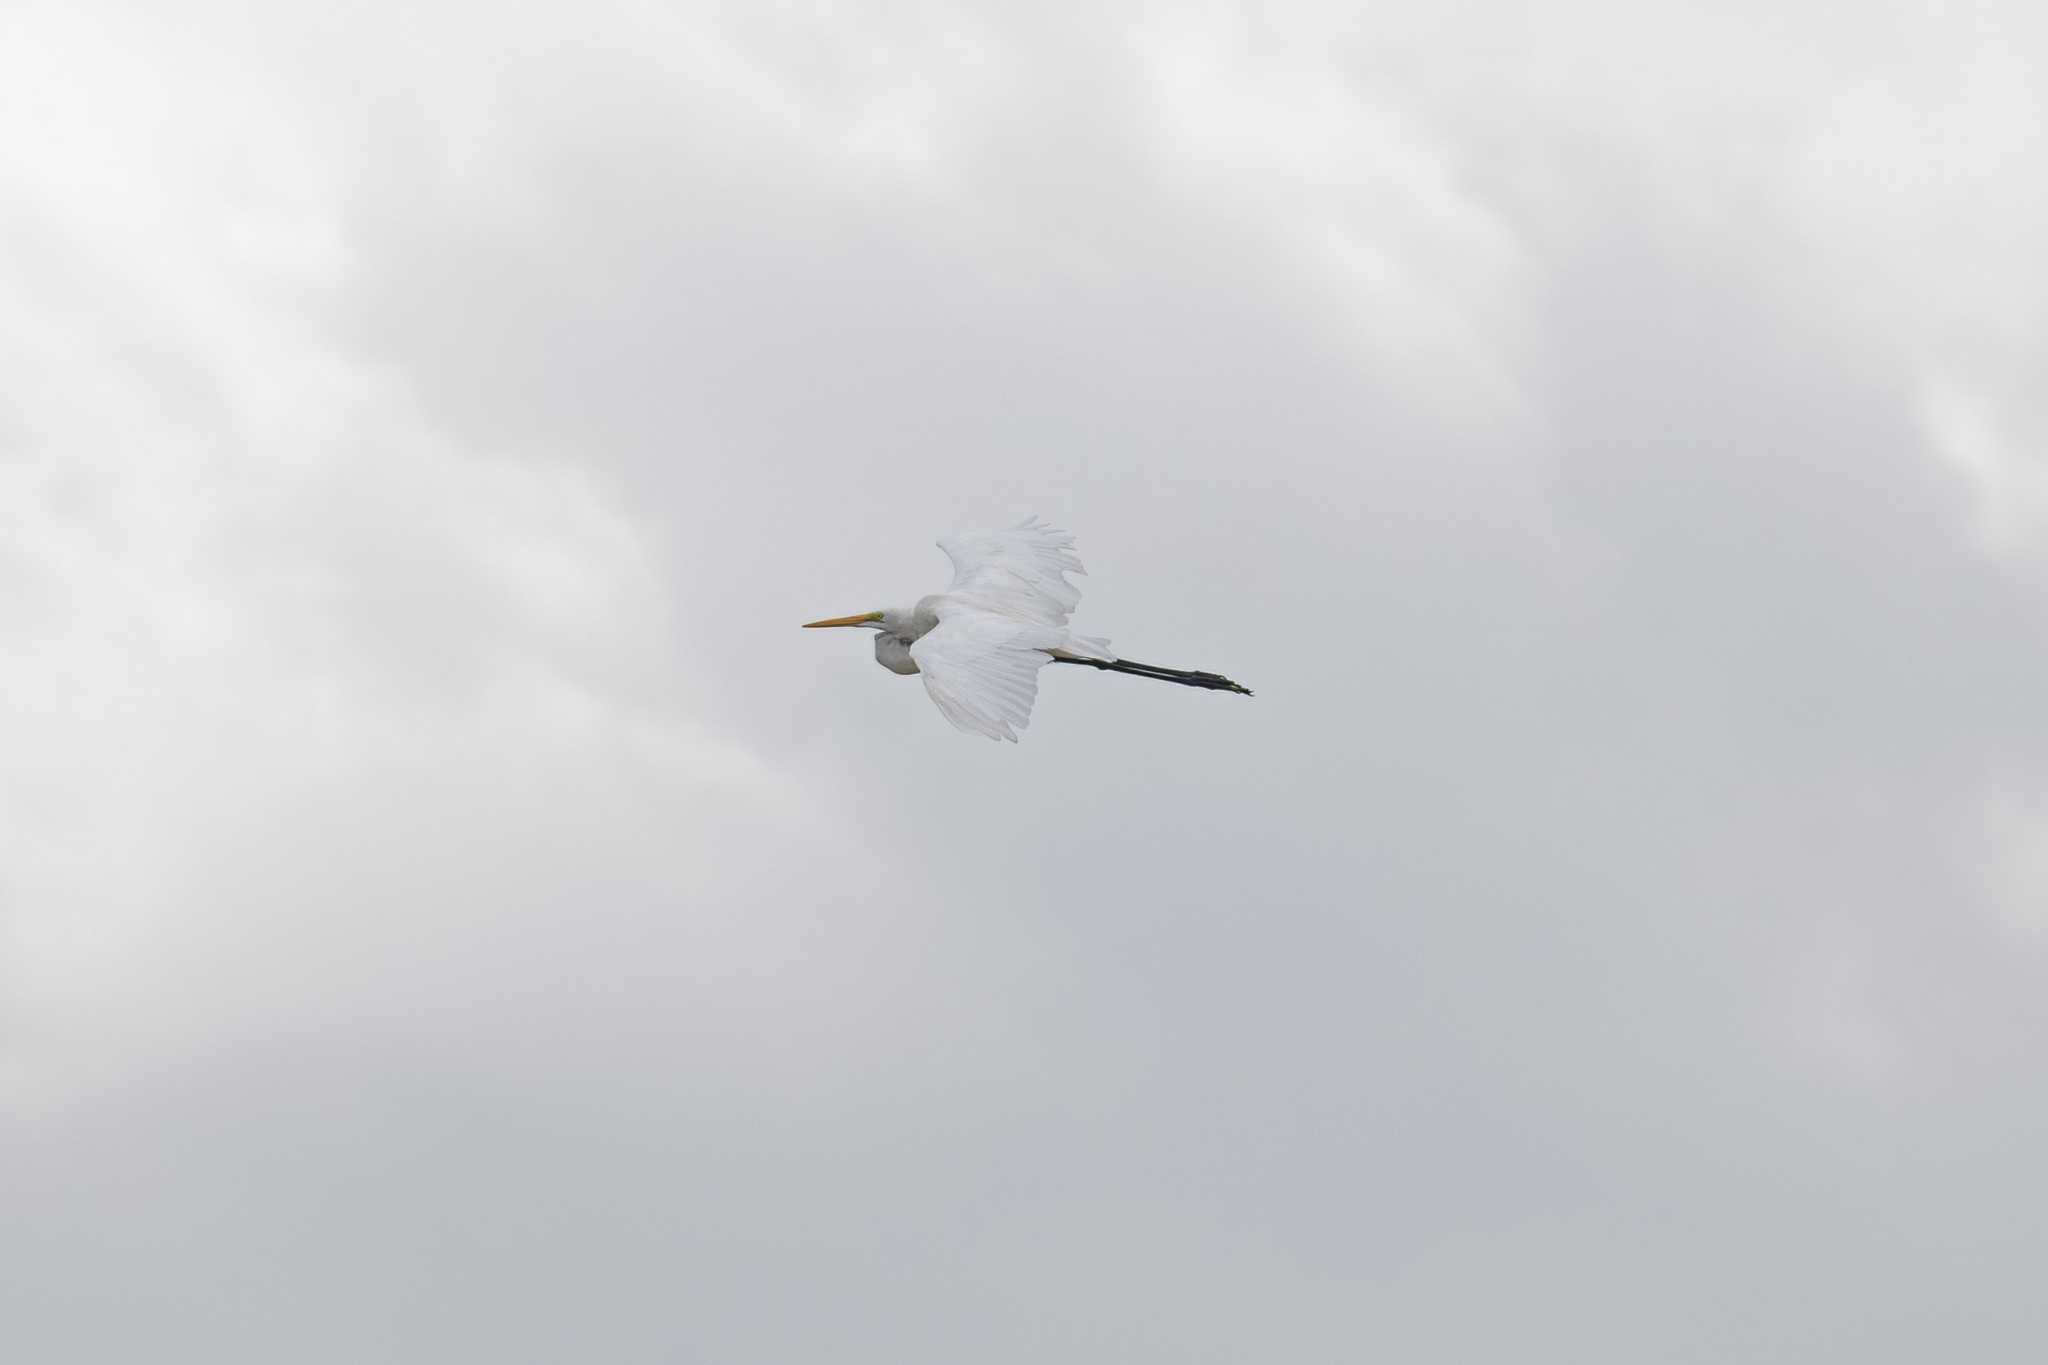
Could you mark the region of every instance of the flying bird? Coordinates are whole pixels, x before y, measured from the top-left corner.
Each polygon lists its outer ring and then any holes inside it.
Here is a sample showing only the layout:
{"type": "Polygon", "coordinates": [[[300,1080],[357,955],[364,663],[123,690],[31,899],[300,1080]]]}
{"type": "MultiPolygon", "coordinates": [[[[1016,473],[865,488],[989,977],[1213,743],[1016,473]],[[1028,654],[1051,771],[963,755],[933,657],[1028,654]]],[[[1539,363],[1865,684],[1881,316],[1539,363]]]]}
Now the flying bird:
{"type": "Polygon", "coordinates": [[[804,628],[861,627],[875,629],[875,660],[895,674],[920,675],[931,699],[949,722],[962,732],[1014,742],[1029,722],[1040,668],[1053,663],[1081,666],[1250,696],[1250,689],[1215,673],[1164,668],[1117,658],[1106,640],[1073,634],[1067,623],[1081,596],[1065,575],[1084,573],[1071,535],[1032,518],[1010,528],[956,536],[936,542],[954,565],[954,578],[946,592],[925,596],[908,609],[887,609],[805,623],[804,628]]]}

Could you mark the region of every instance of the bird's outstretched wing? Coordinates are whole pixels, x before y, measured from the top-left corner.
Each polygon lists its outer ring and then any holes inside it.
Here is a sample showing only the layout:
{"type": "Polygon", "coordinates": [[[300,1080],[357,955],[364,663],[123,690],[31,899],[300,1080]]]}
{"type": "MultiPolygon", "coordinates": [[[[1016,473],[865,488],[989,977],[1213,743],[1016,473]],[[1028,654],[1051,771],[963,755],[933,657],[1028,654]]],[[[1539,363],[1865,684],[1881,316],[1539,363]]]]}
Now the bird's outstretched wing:
{"type": "Polygon", "coordinates": [[[1018,732],[1027,727],[1035,698],[1038,670],[1050,661],[1049,649],[1061,648],[1069,635],[1062,627],[1033,623],[978,610],[962,610],[943,615],[941,623],[913,643],[910,652],[930,697],[950,723],[964,732],[1015,742],[1018,732]]]}
{"type": "Polygon", "coordinates": [[[949,604],[1046,626],[1065,627],[1082,594],[1064,575],[1086,573],[1073,549],[1074,537],[1033,517],[1011,528],[953,536],[936,542],[954,564],[955,577],[946,595],[949,604]]]}
{"type": "Polygon", "coordinates": [[[940,623],[916,641],[910,651],[934,703],[958,730],[1014,742],[1028,723],[1035,699],[1038,670],[1050,661],[1053,649],[1081,657],[1114,660],[1106,641],[1072,634],[1066,625],[1081,596],[1065,575],[1085,573],[1075,552],[1073,536],[1031,517],[1011,528],[955,536],[937,542],[955,566],[954,582],[933,604],[940,623]]]}

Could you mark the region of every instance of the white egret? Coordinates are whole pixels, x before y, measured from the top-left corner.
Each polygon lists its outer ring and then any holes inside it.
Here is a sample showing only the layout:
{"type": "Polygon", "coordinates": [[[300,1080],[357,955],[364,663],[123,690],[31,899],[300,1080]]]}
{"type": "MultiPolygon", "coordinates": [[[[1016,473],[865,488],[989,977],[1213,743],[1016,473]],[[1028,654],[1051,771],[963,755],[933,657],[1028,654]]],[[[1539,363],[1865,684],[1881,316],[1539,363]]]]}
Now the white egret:
{"type": "Polygon", "coordinates": [[[1081,596],[1065,575],[1084,573],[1071,535],[1031,518],[1011,528],[957,536],[937,542],[955,567],[949,590],[921,598],[913,608],[881,610],[806,623],[804,628],[867,627],[876,630],[876,661],[894,673],[921,676],[929,696],[948,720],[963,732],[1013,742],[1029,722],[1040,668],[1049,663],[1076,665],[1251,696],[1249,689],[1218,674],[1145,665],[1116,658],[1106,640],[1073,634],[1066,625],[1081,596]]]}

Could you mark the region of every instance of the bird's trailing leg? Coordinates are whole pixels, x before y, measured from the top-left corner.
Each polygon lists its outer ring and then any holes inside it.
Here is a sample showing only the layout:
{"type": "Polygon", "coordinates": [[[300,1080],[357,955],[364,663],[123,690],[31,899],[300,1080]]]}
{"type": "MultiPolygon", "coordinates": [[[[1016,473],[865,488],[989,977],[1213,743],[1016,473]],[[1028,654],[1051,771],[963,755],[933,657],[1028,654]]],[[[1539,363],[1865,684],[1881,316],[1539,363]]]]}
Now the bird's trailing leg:
{"type": "Polygon", "coordinates": [[[1124,660],[1102,660],[1078,656],[1061,651],[1051,651],[1054,662],[1092,667],[1101,670],[1157,679],[1198,688],[1227,691],[1249,696],[1254,694],[1250,689],[1219,674],[1200,671],[1171,669],[1124,660]]]}

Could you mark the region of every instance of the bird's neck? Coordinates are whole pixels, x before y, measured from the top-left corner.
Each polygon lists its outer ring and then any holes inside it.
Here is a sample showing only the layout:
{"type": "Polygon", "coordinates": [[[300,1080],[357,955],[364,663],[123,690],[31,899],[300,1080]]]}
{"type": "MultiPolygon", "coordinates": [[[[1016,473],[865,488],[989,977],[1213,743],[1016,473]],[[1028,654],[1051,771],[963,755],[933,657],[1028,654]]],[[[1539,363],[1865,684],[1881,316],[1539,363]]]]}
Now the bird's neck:
{"type": "Polygon", "coordinates": [[[937,597],[926,597],[911,608],[885,609],[880,627],[882,632],[907,644],[915,642],[938,624],[936,609],[937,597]]]}

